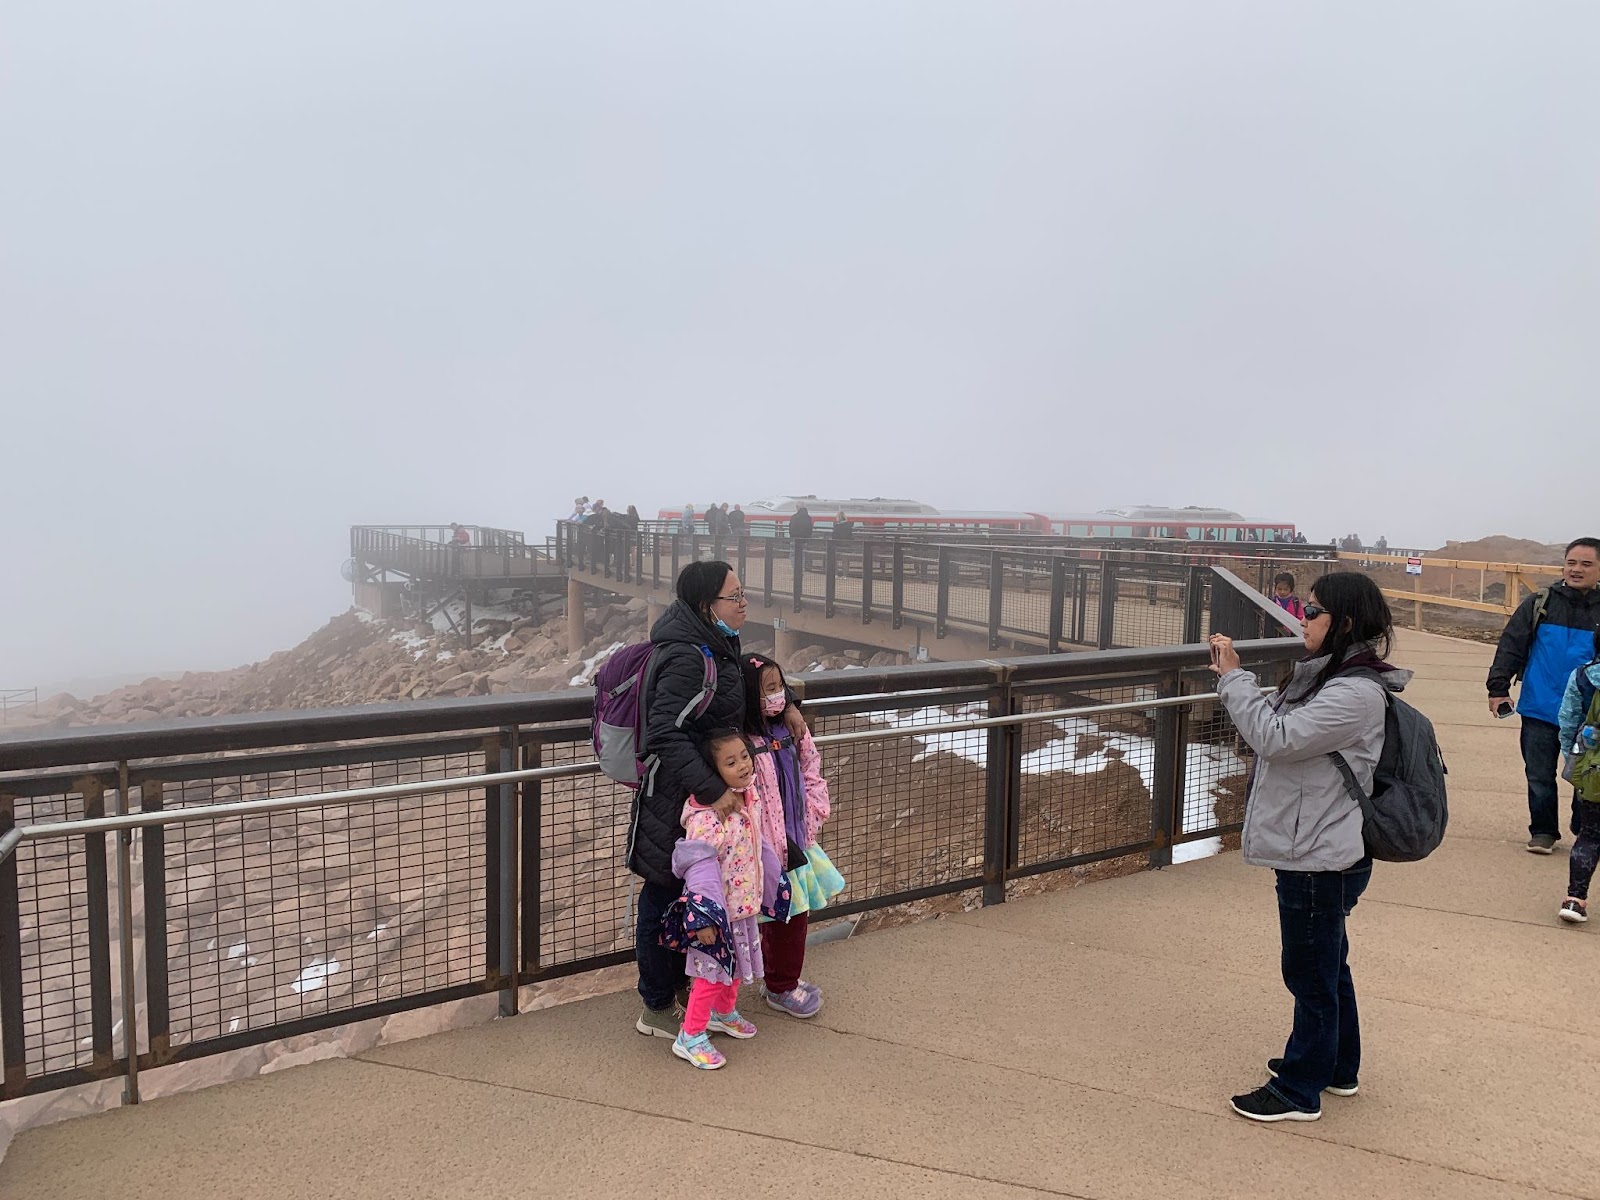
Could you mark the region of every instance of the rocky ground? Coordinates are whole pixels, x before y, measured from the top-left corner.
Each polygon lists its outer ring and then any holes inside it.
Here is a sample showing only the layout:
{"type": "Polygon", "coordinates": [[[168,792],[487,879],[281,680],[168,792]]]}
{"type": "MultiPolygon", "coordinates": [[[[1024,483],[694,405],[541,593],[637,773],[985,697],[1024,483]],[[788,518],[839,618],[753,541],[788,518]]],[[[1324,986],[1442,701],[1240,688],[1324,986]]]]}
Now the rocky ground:
{"type": "MultiPolygon", "coordinates": [[[[618,600],[592,607],[587,613],[586,630],[591,635],[577,655],[568,654],[566,617],[525,616],[493,605],[476,605],[470,640],[457,634],[441,616],[439,624],[382,622],[357,609],[335,617],[297,646],[238,669],[151,678],[90,699],[62,693],[41,701],[36,711],[13,712],[5,732],[44,727],[66,727],[487,694],[544,692],[588,685],[595,669],[612,650],[647,636],[644,600],[618,600]]],[[[852,650],[837,652],[812,644],[793,654],[785,669],[795,672],[894,662],[896,655],[852,650]]],[[[464,610],[456,604],[449,615],[464,625],[464,610]]],[[[770,652],[771,646],[752,641],[749,648],[770,652]]]]}

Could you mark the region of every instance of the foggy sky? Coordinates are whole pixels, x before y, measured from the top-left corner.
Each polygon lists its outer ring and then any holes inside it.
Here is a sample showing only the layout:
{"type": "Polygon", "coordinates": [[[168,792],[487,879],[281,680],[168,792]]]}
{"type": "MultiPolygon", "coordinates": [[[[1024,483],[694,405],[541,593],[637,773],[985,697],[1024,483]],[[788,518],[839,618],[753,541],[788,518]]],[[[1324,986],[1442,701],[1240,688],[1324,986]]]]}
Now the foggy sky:
{"type": "Polygon", "coordinates": [[[1352,531],[1419,546],[1499,532],[1550,540],[1597,532],[1590,469],[1600,314],[1600,75],[1592,67],[1600,10],[1591,0],[1366,4],[891,0],[773,3],[291,2],[61,0],[7,7],[0,54],[0,372],[8,544],[0,600],[0,687],[41,685],[77,676],[237,665],[293,644],[350,601],[340,575],[351,523],[462,522],[545,532],[578,493],[641,507],[788,493],[913,496],[945,507],[1078,510],[1130,503],[1219,505],[1300,524],[1315,541],[1352,531]]]}

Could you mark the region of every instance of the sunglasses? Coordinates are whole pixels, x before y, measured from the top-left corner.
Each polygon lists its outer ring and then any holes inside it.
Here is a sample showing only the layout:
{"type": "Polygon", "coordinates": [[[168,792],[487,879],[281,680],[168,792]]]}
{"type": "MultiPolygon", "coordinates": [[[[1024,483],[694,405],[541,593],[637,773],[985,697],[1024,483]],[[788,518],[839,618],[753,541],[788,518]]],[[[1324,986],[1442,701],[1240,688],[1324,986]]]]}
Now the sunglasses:
{"type": "Polygon", "coordinates": [[[1319,618],[1320,616],[1329,614],[1330,610],[1324,607],[1313,604],[1306,604],[1303,609],[1304,619],[1309,622],[1319,618]]]}

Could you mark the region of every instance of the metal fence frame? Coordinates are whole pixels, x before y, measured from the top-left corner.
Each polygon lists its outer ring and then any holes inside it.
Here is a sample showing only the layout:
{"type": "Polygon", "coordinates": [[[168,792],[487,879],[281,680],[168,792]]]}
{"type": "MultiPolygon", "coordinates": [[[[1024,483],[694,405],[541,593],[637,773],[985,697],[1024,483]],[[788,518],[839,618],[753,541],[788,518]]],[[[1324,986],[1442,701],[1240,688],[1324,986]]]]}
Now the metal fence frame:
{"type": "MultiPolygon", "coordinates": [[[[546,791],[596,771],[586,746],[592,696],[580,691],[532,696],[497,696],[58,731],[0,744],[0,1100],[121,1075],[127,1102],[137,1102],[140,1070],[468,996],[498,992],[500,1013],[515,1013],[518,985],[629,960],[629,948],[552,955],[542,933],[541,882],[554,861],[544,844],[546,791]],[[166,944],[166,842],[188,823],[256,822],[333,805],[390,804],[441,792],[470,795],[473,874],[483,885],[471,917],[471,960],[455,960],[455,981],[186,1041],[174,1037],[168,1004],[174,951],[166,944]],[[59,848],[80,887],[68,889],[70,970],[89,984],[71,995],[69,1065],[37,1070],[40,1014],[26,1011],[22,914],[35,879],[19,872],[19,846],[59,848]],[[262,799],[174,808],[164,797],[185,780],[231,779],[255,772],[297,780],[295,772],[447,755],[480,764],[473,772],[373,787],[270,795],[262,799]],[[81,796],[81,818],[17,825],[16,814],[32,797],[65,795],[81,796]],[[146,939],[133,945],[133,895],[142,886],[146,939]],[[142,872],[136,879],[131,846],[140,837],[142,872]],[[113,977],[111,949],[116,944],[120,975],[113,977]]],[[[959,801],[944,816],[967,823],[977,861],[934,872],[912,871],[902,886],[856,896],[820,915],[837,916],[977,888],[985,904],[1003,903],[1007,881],[1115,857],[1143,854],[1152,868],[1170,864],[1173,844],[1236,830],[1237,823],[1184,827],[1184,773],[1194,705],[1214,705],[1203,650],[1170,647],[822,673],[794,678],[827,756],[909,737],[966,733],[984,738],[981,796],[959,801]],[[1043,722],[1089,718],[1136,720],[1154,736],[1148,810],[1135,834],[1030,857],[1019,844],[1025,797],[1021,766],[1025,730],[1043,722]],[[882,710],[944,707],[960,702],[983,716],[939,717],[930,723],[829,732],[829,726],[882,710]]],[[[1247,663],[1263,666],[1289,660],[1298,644],[1282,638],[1240,645],[1247,663]]],[[[623,877],[619,854],[588,864],[614,892],[623,877]]],[[[871,800],[844,787],[836,797],[836,816],[871,800]]],[[[865,845],[875,850],[893,835],[864,825],[865,845]]],[[[929,836],[949,840],[957,835],[941,824],[929,836]]]]}

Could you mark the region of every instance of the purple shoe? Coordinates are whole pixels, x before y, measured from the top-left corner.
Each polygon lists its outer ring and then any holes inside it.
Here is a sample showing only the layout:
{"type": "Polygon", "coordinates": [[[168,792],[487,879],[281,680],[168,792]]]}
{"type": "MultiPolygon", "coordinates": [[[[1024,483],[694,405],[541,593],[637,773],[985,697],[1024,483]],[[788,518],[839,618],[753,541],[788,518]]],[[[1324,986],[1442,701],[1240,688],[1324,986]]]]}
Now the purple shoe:
{"type": "Polygon", "coordinates": [[[822,1009],[822,998],[819,990],[808,990],[803,984],[788,992],[776,993],[764,990],[763,994],[769,1007],[800,1019],[807,1019],[815,1016],[822,1009]]]}

